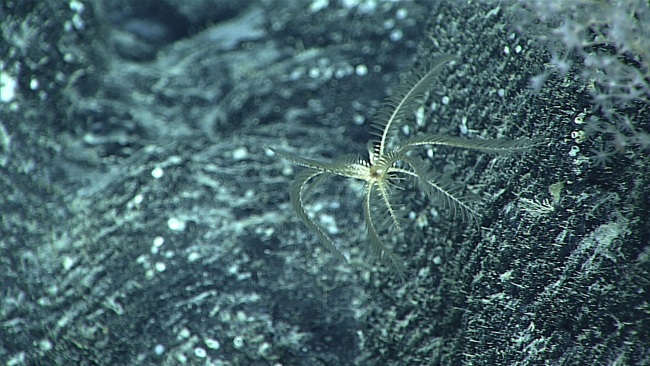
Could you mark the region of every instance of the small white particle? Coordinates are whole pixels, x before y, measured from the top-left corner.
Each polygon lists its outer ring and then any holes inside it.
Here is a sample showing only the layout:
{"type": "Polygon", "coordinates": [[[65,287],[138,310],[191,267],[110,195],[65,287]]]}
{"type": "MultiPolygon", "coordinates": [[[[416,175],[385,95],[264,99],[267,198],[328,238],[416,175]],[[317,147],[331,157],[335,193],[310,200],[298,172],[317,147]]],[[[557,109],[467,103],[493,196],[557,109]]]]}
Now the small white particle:
{"type": "Polygon", "coordinates": [[[324,78],[327,80],[331,79],[333,75],[333,69],[330,67],[328,67],[324,69],[322,73],[324,78]]]}
{"type": "Polygon", "coordinates": [[[75,14],[72,18],[72,22],[75,29],[79,30],[83,30],[85,26],[85,23],[82,18],[79,14],[75,14]]]}
{"type": "Polygon", "coordinates": [[[438,211],[435,208],[431,208],[430,211],[430,213],[433,218],[437,220],[438,217],[440,216],[438,211]]]}
{"type": "Polygon", "coordinates": [[[196,356],[200,358],[204,358],[208,355],[207,354],[206,350],[201,347],[196,347],[194,350],[195,357],[196,356]]]}
{"type": "Polygon", "coordinates": [[[281,173],[283,174],[281,175],[288,176],[293,175],[293,168],[291,166],[287,165],[283,167],[281,173]]]}
{"type": "Polygon", "coordinates": [[[522,47],[519,45],[518,44],[515,48],[515,52],[518,54],[522,51],[522,47]]]}
{"type": "Polygon", "coordinates": [[[468,117],[464,116],[461,118],[460,131],[461,133],[465,135],[467,135],[469,131],[468,127],[467,126],[467,118],[468,117]]]}
{"type": "Polygon", "coordinates": [[[321,224],[325,227],[329,234],[333,235],[339,233],[339,230],[336,224],[336,220],[335,220],[334,216],[326,214],[321,214],[320,216],[320,220],[321,224]]]}
{"type": "Polygon", "coordinates": [[[584,112],[580,112],[574,119],[574,123],[577,124],[585,124],[585,114],[584,112]]]}
{"type": "Polygon", "coordinates": [[[391,41],[395,42],[400,41],[403,37],[403,32],[399,29],[397,29],[391,32],[389,37],[391,41]]]}
{"type": "Polygon", "coordinates": [[[353,123],[356,125],[363,125],[365,121],[365,117],[362,115],[358,114],[354,114],[353,117],[353,123]]]}
{"type": "Polygon", "coordinates": [[[500,88],[497,93],[500,96],[498,97],[502,97],[502,99],[505,95],[505,90],[502,88],[500,88]]]}
{"type": "Polygon", "coordinates": [[[320,70],[318,68],[314,67],[309,70],[309,76],[313,79],[317,79],[320,75],[320,70]]]}
{"type": "Polygon", "coordinates": [[[315,212],[319,212],[323,210],[325,206],[321,203],[315,203],[312,208],[312,211],[315,212]]]}
{"type": "Polygon", "coordinates": [[[11,77],[8,73],[4,72],[0,72],[0,102],[5,103],[11,102],[15,98],[18,85],[16,79],[11,77]]]}
{"type": "Polygon", "coordinates": [[[503,52],[505,53],[503,54],[509,55],[510,53],[510,48],[507,46],[505,46],[503,52]]]}
{"type": "Polygon", "coordinates": [[[266,358],[269,356],[269,352],[271,349],[271,344],[267,342],[264,342],[259,346],[258,350],[258,354],[262,355],[262,357],[266,358]]]}
{"type": "Polygon", "coordinates": [[[156,262],[155,265],[156,270],[159,272],[164,272],[166,269],[166,264],[162,262],[156,262]]]}
{"type": "Polygon", "coordinates": [[[157,167],[153,169],[151,173],[152,177],[156,179],[160,179],[164,174],[163,168],[157,167]]]}
{"type": "Polygon", "coordinates": [[[448,105],[450,102],[450,98],[447,96],[443,96],[441,100],[441,101],[443,105],[448,105]]]}
{"type": "Polygon", "coordinates": [[[422,277],[425,278],[429,277],[430,269],[427,267],[423,267],[418,270],[418,277],[422,277]]]}
{"type": "Polygon", "coordinates": [[[185,327],[181,329],[178,335],[179,338],[183,338],[186,339],[190,337],[191,335],[191,333],[189,329],[185,327]]]}
{"type": "Polygon", "coordinates": [[[220,348],[220,343],[218,340],[214,339],[206,339],[205,342],[206,346],[211,349],[215,349],[215,350],[220,348]]]}
{"type": "Polygon", "coordinates": [[[70,270],[74,264],[76,262],[71,257],[67,256],[63,259],[63,266],[66,271],[70,270]]]}
{"type": "Polygon", "coordinates": [[[136,205],[138,205],[142,203],[144,199],[144,196],[140,194],[139,194],[135,196],[133,200],[136,205]]]}
{"type": "Polygon", "coordinates": [[[355,7],[359,5],[360,0],[342,0],[341,2],[343,7],[347,9],[350,9],[355,7]]]}
{"type": "Polygon", "coordinates": [[[408,10],[404,8],[401,8],[397,10],[395,15],[397,19],[403,19],[407,17],[408,15],[408,10]]]}
{"type": "Polygon", "coordinates": [[[315,13],[320,11],[323,9],[327,8],[329,5],[329,0],[315,0],[310,4],[309,8],[311,13],[315,13]]]}
{"type": "Polygon", "coordinates": [[[191,252],[188,256],[188,261],[191,263],[196,261],[201,258],[201,255],[199,253],[195,252],[191,252]]]}
{"type": "Polygon", "coordinates": [[[233,340],[233,342],[234,348],[239,349],[243,347],[244,345],[244,338],[241,336],[236,336],[233,340]]]}
{"type": "Polygon", "coordinates": [[[357,76],[364,76],[368,74],[368,69],[366,65],[361,64],[361,65],[356,66],[355,72],[357,76]]]}
{"type": "Polygon", "coordinates": [[[63,27],[65,32],[68,33],[72,31],[74,29],[71,20],[70,22],[69,20],[64,22],[64,26],[63,27]]]}
{"type": "Polygon", "coordinates": [[[511,280],[513,276],[514,270],[509,270],[499,276],[500,281],[503,282],[511,280]]]}
{"type": "Polygon", "coordinates": [[[290,74],[290,79],[294,81],[299,79],[302,77],[304,70],[300,68],[293,70],[290,74]]]}
{"type": "Polygon", "coordinates": [[[242,160],[247,158],[248,156],[248,149],[247,151],[246,147],[240,147],[238,148],[237,148],[233,151],[232,156],[234,160],[242,160]]]}
{"type": "Polygon", "coordinates": [[[429,224],[428,220],[426,215],[419,215],[415,221],[416,226],[421,230],[428,226],[429,224]]]}
{"type": "Polygon", "coordinates": [[[37,90],[39,87],[39,82],[36,78],[32,78],[30,82],[30,89],[33,90],[37,90]]]}
{"type": "Polygon", "coordinates": [[[80,1],[76,0],[72,0],[71,2],[70,0],[69,7],[70,9],[77,13],[83,13],[85,9],[85,8],[84,4],[80,1]]]}
{"type": "Polygon", "coordinates": [[[165,350],[165,347],[161,344],[157,344],[154,348],[154,353],[159,356],[163,354],[165,350]]]}
{"type": "Polygon", "coordinates": [[[186,227],[186,223],[184,221],[177,218],[170,218],[167,223],[170,230],[175,231],[184,231],[186,227]]]}
{"type": "Polygon", "coordinates": [[[236,312],[236,317],[237,321],[242,322],[246,321],[247,320],[247,316],[246,316],[245,312],[244,312],[240,310],[236,312]]]}
{"type": "Polygon", "coordinates": [[[378,5],[376,0],[367,0],[359,4],[358,9],[361,14],[368,14],[373,13],[376,9],[378,5]]]}
{"type": "Polygon", "coordinates": [[[51,341],[48,339],[44,339],[38,342],[39,346],[39,348],[43,351],[48,351],[53,348],[51,347],[53,346],[51,341]]]}
{"type": "Polygon", "coordinates": [[[419,127],[423,127],[426,123],[425,118],[425,110],[423,106],[422,106],[418,108],[415,114],[416,120],[416,122],[419,127]]]}
{"type": "Polygon", "coordinates": [[[164,243],[164,238],[160,236],[156,236],[153,241],[153,245],[156,247],[159,247],[163,245],[164,243]]]}

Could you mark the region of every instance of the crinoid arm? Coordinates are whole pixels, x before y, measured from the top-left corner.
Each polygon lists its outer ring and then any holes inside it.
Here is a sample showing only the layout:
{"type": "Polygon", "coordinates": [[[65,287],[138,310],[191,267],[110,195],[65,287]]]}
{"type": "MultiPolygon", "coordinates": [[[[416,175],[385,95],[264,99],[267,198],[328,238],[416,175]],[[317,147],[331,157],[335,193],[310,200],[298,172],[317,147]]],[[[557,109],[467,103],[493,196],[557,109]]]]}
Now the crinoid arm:
{"type": "Polygon", "coordinates": [[[407,268],[403,261],[385,245],[381,238],[372,215],[372,198],[375,193],[373,188],[371,186],[366,190],[363,204],[364,210],[364,219],[367,231],[368,239],[371,251],[376,256],[401,278],[404,278],[407,268]]]}
{"type": "Polygon", "coordinates": [[[331,172],[336,169],[332,164],[320,162],[312,159],[303,158],[279,149],[273,147],[269,147],[269,149],[286,161],[308,168],[316,170],[323,172],[331,172]]]}
{"type": "Polygon", "coordinates": [[[367,173],[367,163],[358,155],[350,154],[339,157],[334,162],[326,163],[310,159],[303,158],[273,147],[268,148],[282,158],[287,161],[301,166],[322,172],[357,179],[362,179],[367,173]]]}
{"type": "Polygon", "coordinates": [[[455,57],[448,55],[444,55],[433,58],[429,61],[426,66],[412,73],[402,85],[398,87],[394,93],[387,99],[384,105],[380,110],[375,121],[372,125],[374,129],[372,133],[378,137],[378,141],[374,141],[374,148],[371,155],[371,163],[384,155],[388,137],[406,119],[412,117],[413,111],[423,103],[425,95],[430,89],[438,72],[441,71],[445,63],[455,59],[455,57]]]}
{"type": "Polygon", "coordinates": [[[323,230],[323,229],[316,225],[312,219],[308,215],[304,208],[304,195],[309,181],[327,173],[314,169],[306,169],[298,174],[290,189],[290,198],[292,205],[298,216],[312,232],[314,232],[324,246],[328,248],[336,257],[345,262],[348,262],[342,254],[336,247],[332,241],[323,230]]]}
{"type": "Polygon", "coordinates": [[[400,144],[396,150],[398,154],[404,154],[416,147],[428,145],[439,145],[478,150],[482,152],[506,155],[525,152],[537,145],[536,141],[529,139],[522,139],[510,140],[498,139],[492,140],[470,139],[450,136],[431,134],[422,134],[410,138],[400,144]]]}
{"type": "Polygon", "coordinates": [[[464,220],[478,222],[479,215],[469,203],[477,199],[471,195],[464,193],[463,186],[440,174],[429,171],[421,160],[406,153],[417,147],[427,145],[442,145],[477,150],[483,152],[505,155],[524,152],[529,150],[536,145],[536,141],[527,139],[511,140],[487,140],[471,139],[431,134],[425,134],[412,137],[399,145],[394,154],[398,156],[405,166],[391,168],[392,172],[399,173],[414,178],[426,196],[437,198],[442,205],[451,211],[452,217],[459,216],[464,220]]]}
{"type": "Polygon", "coordinates": [[[430,171],[425,167],[424,163],[414,157],[403,156],[404,167],[391,169],[394,173],[402,174],[412,178],[416,181],[425,196],[436,199],[442,206],[450,211],[452,217],[460,216],[465,221],[474,222],[478,222],[479,213],[472,208],[471,202],[476,201],[475,197],[464,192],[464,187],[450,179],[444,177],[440,174],[430,171]]]}

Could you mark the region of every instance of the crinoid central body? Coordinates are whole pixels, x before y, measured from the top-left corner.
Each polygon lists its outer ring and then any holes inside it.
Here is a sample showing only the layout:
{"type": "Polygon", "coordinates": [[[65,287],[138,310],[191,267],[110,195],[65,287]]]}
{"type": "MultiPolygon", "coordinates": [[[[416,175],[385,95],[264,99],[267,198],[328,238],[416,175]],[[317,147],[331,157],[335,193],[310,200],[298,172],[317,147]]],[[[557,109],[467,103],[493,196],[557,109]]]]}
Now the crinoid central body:
{"type": "Polygon", "coordinates": [[[507,154],[529,150],[533,143],[529,140],[473,140],[455,137],[431,134],[416,135],[389,148],[389,138],[397,128],[411,118],[415,109],[422,104],[437,74],[446,63],[454,59],[452,56],[444,55],[431,60],[427,66],[412,74],[385,103],[372,126],[375,137],[369,144],[369,157],[367,161],[359,156],[344,156],[330,163],[326,163],[300,157],[275,148],[270,148],[274,153],[287,161],[307,168],[298,174],[290,189],[291,202],[300,219],[314,232],[321,242],[339,258],[345,261],[345,257],[340,252],[326,233],[307,214],[304,207],[306,188],[316,184],[329,175],[337,175],[364,181],[363,214],[371,251],[399,275],[404,276],[407,267],[401,259],[386,246],[381,234],[392,228],[401,230],[398,218],[398,206],[392,196],[397,184],[406,179],[414,180],[426,196],[437,196],[454,214],[458,213],[465,219],[476,219],[479,215],[467,202],[459,185],[426,168],[424,162],[408,153],[413,149],[428,145],[443,145],[477,150],[488,153],[507,154]]]}

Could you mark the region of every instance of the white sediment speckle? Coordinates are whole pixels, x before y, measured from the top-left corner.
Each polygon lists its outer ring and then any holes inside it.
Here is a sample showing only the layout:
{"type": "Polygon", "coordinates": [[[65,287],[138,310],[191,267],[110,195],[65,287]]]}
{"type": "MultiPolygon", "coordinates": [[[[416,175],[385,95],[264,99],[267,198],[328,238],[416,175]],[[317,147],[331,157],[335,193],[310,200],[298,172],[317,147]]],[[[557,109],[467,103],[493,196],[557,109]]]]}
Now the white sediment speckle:
{"type": "Polygon", "coordinates": [[[161,247],[164,243],[164,238],[160,236],[158,236],[154,238],[153,242],[153,246],[157,247],[161,247]]]}
{"type": "Polygon", "coordinates": [[[357,76],[364,76],[368,74],[368,69],[366,65],[361,64],[356,67],[355,72],[357,76]]]}
{"type": "Polygon", "coordinates": [[[395,42],[399,41],[403,38],[404,34],[403,33],[400,29],[396,29],[391,32],[389,37],[391,41],[395,42]]]}
{"type": "Polygon", "coordinates": [[[188,256],[188,261],[191,263],[196,261],[201,258],[201,255],[199,253],[195,252],[190,252],[188,256]]]}
{"type": "Polygon", "coordinates": [[[160,179],[164,174],[163,168],[157,167],[153,169],[151,173],[152,177],[156,179],[160,179]]]}
{"type": "Polygon", "coordinates": [[[182,220],[177,218],[170,218],[167,223],[170,230],[175,231],[184,231],[186,227],[186,223],[182,220]]]}
{"type": "Polygon", "coordinates": [[[310,4],[309,9],[311,13],[315,13],[320,11],[328,7],[329,5],[329,0],[315,0],[310,4]]]}
{"type": "Polygon", "coordinates": [[[39,348],[43,351],[47,351],[51,350],[53,346],[51,341],[48,339],[44,339],[38,342],[39,348]]]}
{"type": "Polygon", "coordinates": [[[233,344],[234,348],[239,349],[241,349],[244,345],[245,344],[244,339],[242,336],[236,336],[233,340],[233,344]]]}
{"type": "Polygon", "coordinates": [[[159,272],[164,272],[166,269],[166,264],[163,262],[156,262],[155,265],[156,270],[159,272]]]}
{"type": "Polygon", "coordinates": [[[72,0],[69,4],[70,9],[77,13],[83,13],[85,9],[85,5],[80,1],[76,0],[72,0]]]}
{"type": "Polygon", "coordinates": [[[191,332],[190,331],[188,328],[185,327],[181,329],[178,335],[178,337],[182,339],[186,339],[190,337],[191,336],[191,332]]]}
{"type": "Polygon", "coordinates": [[[234,160],[242,160],[247,158],[248,156],[248,150],[245,148],[247,147],[240,147],[233,150],[232,156],[234,160]]]}
{"type": "Polygon", "coordinates": [[[11,102],[15,98],[18,87],[18,84],[16,79],[12,77],[6,72],[0,72],[0,102],[5,103],[11,102]]]}
{"type": "Polygon", "coordinates": [[[157,344],[154,348],[154,353],[159,356],[163,354],[165,350],[165,349],[164,345],[160,344],[157,344]]]}
{"type": "Polygon", "coordinates": [[[208,348],[216,350],[220,348],[220,343],[218,340],[214,339],[207,339],[206,338],[205,343],[208,348]]]}
{"type": "Polygon", "coordinates": [[[201,347],[196,347],[194,350],[195,357],[196,356],[200,358],[205,358],[207,355],[207,353],[205,349],[201,347]]]}

